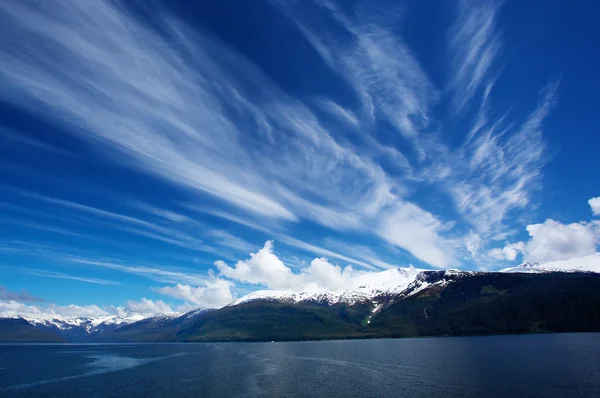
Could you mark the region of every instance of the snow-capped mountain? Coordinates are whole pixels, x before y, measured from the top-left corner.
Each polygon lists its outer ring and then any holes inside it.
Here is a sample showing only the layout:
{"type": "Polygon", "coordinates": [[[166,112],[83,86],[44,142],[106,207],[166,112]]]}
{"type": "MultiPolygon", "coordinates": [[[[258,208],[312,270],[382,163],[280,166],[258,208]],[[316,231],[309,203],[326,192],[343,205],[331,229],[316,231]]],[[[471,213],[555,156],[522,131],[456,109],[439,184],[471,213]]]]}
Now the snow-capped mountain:
{"type": "MultiPolygon", "coordinates": [[[[477,274],[477,272],[456,270],[434,271],[418,269],[411,267],[388,270],[377,273],[370,273],[355,277],[342,289],[333,289],[329,290],[321,288],[301,290],[262,290],[256,291],[235,300],[228,305],[233,306],[254,301],[272,301],[289,303],[310,302],[321,302],[329,304],[343,303],[352,305],[358,302],[370,301],[376,304],[384,297],[399,296],[408,297],[426,289],[437,286],[442,287],[459,278],[477,274]],[[436,279],[431,277],[437,275],[436,279]]],[[[560,272],[589,272],[600,273],[600,252],[592,255],[575,259],[542,263],[524,263],[519,266],[503,269],[498,272],[506,273],[537,273],[560,272]]]]}
{"type": "Polygon", "coordinates": [[[600,273],[600,253],[596,253],[589,256],[566,260],[556,261],[541,263],[524,263],[518,266],[504,269],[499,272],[528,273],[536,273],[559,272],[587,272],[600,273]]]}
{"type": "Polygon", "coordinates": [[[144,318],[145,316],[135,315],[128,317],[116,316],[94,317],[83,317],[59,319],[57,318],[40,318],[29,316],[21,316],[17,317],[28,321],[30,324],[48,327],[54,327],[61,330],[67,330],[75,328],[84,328],[89,334],[102,325],[106,326],[109,325],[120,325],[135,322],[144,318]]]}
{"type": "Polygon", "coordinates": [[[181,314],[175,313],[169,313],[165,314],[159,314],[149,317],[142,315],[119,316],[87,317],[65,318],[61,319],[55,318],[41,318],[29,315],[25,316],[18,315],[12,318],[25,320],[31,325],[41,330],[52,332],[70,341],[82,341],[87,340],[92,336],[96,336],[104,333],[113,331],[127,325],[144,320],[148,320],[167,321],[181,316],[181,314]]]}
{"type": "Polygon", "coordinates": [[[233,306],[252,301],[273,301],[289,303],[310,302],[323,302],[331,305],[338,303],[351,304],[368,301],[377,303],[383,297],[389,297],[403,294],[407,296],[418,292],[434,284],[440,285],[450,283],[454,277],[468,276],[473,272],[455,270],[439,271],[427,271],[411,267],[387,270],[377,273],[364,274],[351,279],[345,288],[334,290],[328,290],[320,288],[305,290],[262,290],[254,292],[233,301],[229,306],[233,306]],[[428,274],[437,274],[443,278],[433,281],[428,278],[428,274]]]}
{"type": "Polygon", "coordinates": [[[600,256],[595,255],[583,260],[524,265],[499,272],[447,271],[430,271],[411,268],[389,270],[373,274],[364,274],[344,282],[343,288],[328,290],[324,289],[254,292],[216,310],[194,310],[184,314],[159,314],[149,318],[133,317],[77,318],[72,319],[0,318],[0,341],[15,342],[146,342],[203,341],[260,341],[363,337],[392,337],[438,335],[572,331],[600,331],[600,322],[586,315],[594,312],[600,299],[600,277],[597,266],[600,256]],[[513,315],[519,317],[516,322],[507,322],[513,315]]]}
{"type": "MultiPolygon", "coordinates": [[[[470,277],[481,282],[486,278],[486,287],[493,281],[486,272],[451,270],[440,271],[424,270],[412,267],[393,269],[375,273],[366,273],[344,281],[342,284],[329,289],[314,286],[303,290],[262,290],[251,293],[235,300],[220,310],[225,311],[239,305],[252,302],[275,302],[291,304],[315,304],[328,306],[342,304],[349,306],[359,304],[368,311],[365,318],[366,324],[370,324],[372,319],[400,301],[414,297],[419,294],[436,295],[450,285],[466,282],[470,277]]],[[[66,341],[77,342],[102,341],[123,341],[130,339],[137,341],[151,341],[165,339],[167,335],[174,339],[181,338],[177,333],[181,330],[196,330],[196,322],[210,312],[219,313],[219,310],[193,310],[184,314],[175,313],[159,314],[149,317],[143,315],[65,318],[59,319],[45,314],[16,316],[12,317],[39,331],[66,341]]],[[[534,264],[525,263],[518,266],[501,270],[501,273],[526,273],[535,274],[555,272],[566,273],[584,272],[589,273],[600,273],[600,253],[577,259],[534,264]]]]}

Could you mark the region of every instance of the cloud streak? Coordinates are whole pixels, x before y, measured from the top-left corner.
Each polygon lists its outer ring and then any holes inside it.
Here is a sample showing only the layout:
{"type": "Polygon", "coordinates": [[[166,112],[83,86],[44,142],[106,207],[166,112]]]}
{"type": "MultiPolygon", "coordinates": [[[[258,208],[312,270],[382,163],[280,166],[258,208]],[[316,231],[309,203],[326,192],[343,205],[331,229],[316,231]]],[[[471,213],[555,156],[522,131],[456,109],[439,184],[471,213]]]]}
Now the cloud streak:
{"type": "MultiPolygon", "coordinates": [[[[0,4],[0,100],[45,117],[71,139],[83,142],[104,161],[135,170],[186,199],[163,208],[144,199],[124,200],[125,209],[110,202],[95,203],[23,191],[10,191],[95,227],[109,227],[155,243],[232,258],[229,252],[251,252],[257,247],[241,233],[203,220],[211,217],[246,226],[285,245],[370,270],[395,267],[369,250],[340,249],[319,243],[325,236],[350,236],[372,247],[394,247],[393,254],[441,268],[459,265],[461,258],[477,259],[489,252],[490,241],[502,240],[515,229],[515,215],[534,206],[546,157],[542,126],[556,102],[557,82],[543,88],[538,103],[527,117],[517,119],[509,112],[491,112],[503,43],[498,23],[501,2],[459,0],[456,18],[447,35],[448,81],[437,88],[414,50],[397,30],[404,17],[403,9],[391,7],[384,12],[360,2],[347,7],[320,0],[313,4],[272,1],[332,75],[346,84],[348,95],[313,93],[301,97],[286,90],[238,50],[203,31],[196,31],[165,9],[155,5],[145,7],[152,24],[126,4],[104,0],[87,2],[67,0],[54,4],[9,1],[0,4]],[[454,112],[437,112],[437,106],[450,103],[454,112]],[[445,131],[455,125],[466,126],[467,131],[445,131]]],[[[81,256],[68,258],[70,262],[132,274],[170,285],[155,291],[193,303],[216,302],[207,284],[211,277],[191,270],[172,270],[162,266],[81,256]]],[[[232,267],[219,263],[221,274],[245,283],[244,267],[253,265],[251,258],[232,267]]],[[[31,221],[21,221],[20,226],[90,238],[87,234],[31,221]]],[[[230,288],[223,285],[216,296],[223,300],[230,288]]],[[[509,249],[495,256],[514,257],[509,249]]],[[[254,255],[268,255],[268,245],[254,255]]]]}
{"type": "MultiPolygon", "coordinates": [[[[35,269],[23,267],[16,267],[0,266],[1,269],[7,269],[29,275],[47,278],[71,280],[75,281],[88,283],[102,285],[121,285],[121,282],[97,278],[94,278],[67,274],[54,271],[35,269]]],[[[21,298],[15,298],[10,300],[21,301],[31,301],[21,298]]]]}
{"type": "MultiPolygon", "coordinates": [[[[61,122],[74,136],[91,143],[112,159],[174,183],[180,187],[215,197],[248,213],[285,222],[307,219],[334,229],[377,228],[381,210],[399,199],[392,191],[396,185],[372,159],[337,141],[308,106],[284,93],[251,63],[213,38],[201,36],[176,19],[160,10],[155,21],[161,26],[160,33],[141,21],[124,6],[99,0],[85,6],[75,1],[68,1],[53,7],[22,3],[0,6],[5,27],[14,33],[2,42],[3,69],[0,75],[6,100],[28,108],[34,107],[61,122]],[[247,86],[260,89],[262,100],[250,102],[247,86]],[[246,140],[252,137],[253,149],[248,151],[246,140]],[[68,69],[62,63],[65,58],[70,60],[68,69]]],[[[332,8],[332,15],[353,37],[353,45],[335,56],[346,76],[357,87],[363,99],[373,102],[376,110],[410,140],[418,134],[417,125],[425,124],[430,84],[406,45],[376,25],[367,33],[366,26],[353,22],[332,8]]],[[[168,232],[134,218],[72,203],[71,208],[152,229],[152,234],[168,232]]],[[[356,125],[353,110],[339,108],[331,99],[324,99],[327,108],[356,125]]],[[[182,240],[165,235],[164,241],[182,240]]]]}
{"type": "Polygon", "coordinates": [[[451,31],[449,48],[451,52],[452,64],[452,72],[451,87],[455,91],[454,106],[460,111],[474,96],[477,91],[485,84],[492,84],[495,77],[493,67],[502,45],[502,40],[496,26],[497,14],[502,1],[490,0],[479,1],[473,0],[459,0],[458,17],[451,31]]]}

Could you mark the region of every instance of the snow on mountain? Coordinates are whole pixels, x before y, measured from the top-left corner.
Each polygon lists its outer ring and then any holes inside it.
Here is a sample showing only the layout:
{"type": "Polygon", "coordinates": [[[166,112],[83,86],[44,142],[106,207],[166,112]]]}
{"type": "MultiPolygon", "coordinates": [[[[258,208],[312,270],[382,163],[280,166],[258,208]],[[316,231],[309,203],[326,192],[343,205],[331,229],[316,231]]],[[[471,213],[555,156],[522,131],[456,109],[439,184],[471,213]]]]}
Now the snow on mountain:
{"type": "MultiPolygon", "coordinates": [[[[274,301],[290,303],[297,303],[305,301],[314,301],[332,304],[339,303],[352,304],[365,301],[371,301],[375,304],[374,315],[382,305],[377,298],[384,296],[410,296],[432,287],[444,287],[458,278],[476,274],[472,271],[449,270],[443,271],[433,271],[411,268],[398,268],[375,273],[367,273],[351,278],[344,289],[332,291],[321,287],[314,287],[303,290],[262,290],[256,291],[235,300],[227,306],[232,306],[253,301],[274,301]]],[[[88,334],[101,333],[105,330],[113,330],[125,325],[144,320],[169,321],[179,317],[192,318],[208,310],[194,310],[184,314],[176,313],[162,313],[149,317],[141,315],[121,316],[117,315],[98,317],[57,318],[50,314],[18,315],[12,318],[22,318],[33,325],[62,331],[88,334]]],[[[525,263],[518,266],[504,269],[498,272],[513,273],[580,272],[589,272],[600,273],[600,252],[586,257],[542,263],[525,263]]]]}
{"type": "Polygon", "coordinates": [[[62,318],[64,319],[43,317],[39,317],[28,315],[25,316],[21,315],[13,317],[23,319],[32,325],[42,327],[53,329],[57,329],[64,332],[70,332],[80,331],[89,334],[96,332],[100,332],[108,328],[115,329],[125,325],[140,321],[146,319],[167,320],[174,319],[182,314],[177,313],[162,313],[149,317],[142,315],[138,315],[120,316],[116,315],[112,316],[92,317],[62,318]]]}
{"type": "Polygon", "coordinates": [[[142,319],[150,319],[158,321],[169,321],[179,317],[183,315],[181,313],[173,312],[169,312],[167,313],[159,313],[154,315],[150,317],[142,317],[142,319]]]}
{"type": "Polygon", "coordinates": [[[565,272],[589,272],[600,273],[600,253],[595,253],[593,255],[565,260],[540,263],[524,263],[518,266],[504,269],[499,272],[527,273],[565,272]]]}
{"type": "Polygon", "coordinates": [[[144,319],[145,317],[141,315],[126,316],[128,317],[118,316],[109,316],[89,318],[83,317],[59,319],[55,318],[43,318],[28,316],[17,316],[17,317],[25,320],[34,325],[39,325],[49,327],[54,327],[61,330],[67,330],[75,328],[83,328],[89,333],[93,331],[101,325],[114,325],[118,326],[135,322],[144,319]]]}
{"type": "MultiPolygon", "coordinates": [[[[252,301],[274,301],[290,303],[296,303],[304,301],[311,301],[326,302],[330,304],[340,303],[352,304],[363,301],[371,301],[378,296],[389,295],[396,295],[410,291],[407,295],[416,293],[426,288],[430,284],[420,277],[427,271],[411,267],[409,268],[401,268],[388,270],[376,273],[371,273],[360,275],[351,279],[347,288],[341,291],[329,291],[325,289],[299,290],[264,290],[256,291],[235,300],[228,305],[233,306],[252,301]]],[[[470,274],[468,272],[454,270],[447,270],[444,275],[470,274]]]]}

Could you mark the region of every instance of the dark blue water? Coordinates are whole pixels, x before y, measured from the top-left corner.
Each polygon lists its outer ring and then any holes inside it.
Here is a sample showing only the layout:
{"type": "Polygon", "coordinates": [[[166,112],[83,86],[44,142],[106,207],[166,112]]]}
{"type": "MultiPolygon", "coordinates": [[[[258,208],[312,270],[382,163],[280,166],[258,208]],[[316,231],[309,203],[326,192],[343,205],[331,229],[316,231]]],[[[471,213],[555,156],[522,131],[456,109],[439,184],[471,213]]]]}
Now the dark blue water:
{"type": "Polygon", "coordinates": [[[98,397],[249,397],[262,396],[285,397],[389,397],[394,396],[417,397],[504,397],[513,396],[538,397],[577,396],[600,397],[600,334],[558,334],[544,335],[311,342],[276,343],[152,344],[95,345],[0,345],[0,397],[64,397],[75,396],[98,397]]]}

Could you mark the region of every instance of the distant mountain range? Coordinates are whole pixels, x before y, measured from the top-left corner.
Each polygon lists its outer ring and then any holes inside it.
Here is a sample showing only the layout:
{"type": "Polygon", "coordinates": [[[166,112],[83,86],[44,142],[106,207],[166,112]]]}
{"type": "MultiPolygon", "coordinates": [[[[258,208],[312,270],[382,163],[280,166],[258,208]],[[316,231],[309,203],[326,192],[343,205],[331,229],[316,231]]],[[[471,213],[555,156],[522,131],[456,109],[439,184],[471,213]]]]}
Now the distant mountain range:
{"type": "Polygon", "coordinates": [[[120,317],[57,319],[39,319],[24,317],[0,318],[0,341],[29,342],[147,342],[170,341],[255,341],[427,336],[473,335],[511,333],[600,331],[600,256],[594,255],[574,262],[569,261],[540,264],[524,264],[498,272],[446,271],[430,271],[411,268],[400,268],[357,277],[351,288],[341,291],[258,291],[243,297],[220,309],[196,311],[180,314],[161,314],[150,317],[120,317]]]}

